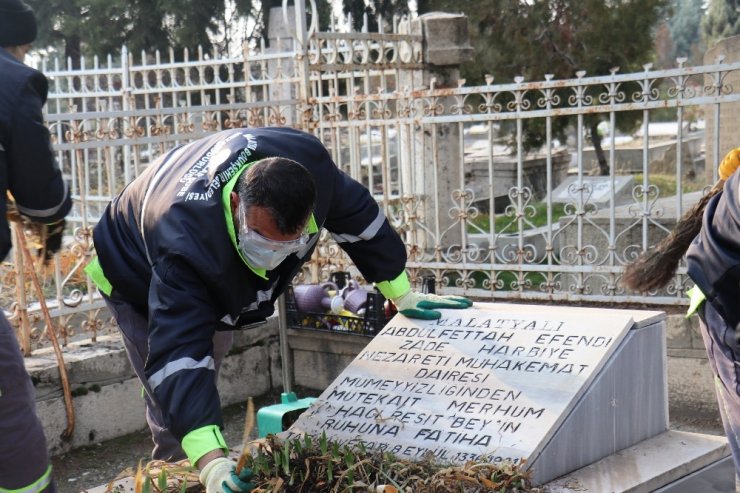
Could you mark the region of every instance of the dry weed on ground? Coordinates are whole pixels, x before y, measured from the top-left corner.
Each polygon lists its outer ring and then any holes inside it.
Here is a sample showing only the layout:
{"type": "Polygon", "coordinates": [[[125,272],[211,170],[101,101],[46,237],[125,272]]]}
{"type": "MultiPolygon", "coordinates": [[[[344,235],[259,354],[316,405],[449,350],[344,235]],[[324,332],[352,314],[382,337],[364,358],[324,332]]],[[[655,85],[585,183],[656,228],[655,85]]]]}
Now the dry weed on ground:
{"type": "MultiPolygon", "coordinates": [[[[508,463],[494,464],[479,460],[460,465],[439,464],[428,458],[418,462],[398,459],[391,454],[367,450],[362,444],[350,446],[331,442],[324,436],[318,439],[307,437],[282,442],[272,435],[264,439],[251,442],[243,464],[253,471],[254,493],[345,493],[354,492],[387,493],[441,493],[524,492],[537,493],[543,491],[531,485],[528,472],[518,465],[508,463]]],[[[203,488],[198,482],[198,474],[185,462],[173,464],[152,462],[135,470],[124,471],[121,476],[136,476],[136,493],[203,493],[203,488]]],[[[115,488],[111,487],[107,491],[115,493],[115,488]]]]}

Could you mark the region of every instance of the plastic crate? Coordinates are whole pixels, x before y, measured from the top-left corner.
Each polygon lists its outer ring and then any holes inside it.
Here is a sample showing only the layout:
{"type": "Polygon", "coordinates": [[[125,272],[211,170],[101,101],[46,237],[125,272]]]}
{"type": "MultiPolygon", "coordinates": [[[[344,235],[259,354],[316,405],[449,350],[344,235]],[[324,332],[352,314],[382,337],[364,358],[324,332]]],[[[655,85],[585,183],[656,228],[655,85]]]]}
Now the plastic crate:
{"type": "Polygon", "coordinates": [[[385,298],[377,291],[369,291],[366,311],[363,316],[347,316],[298,310],[292,285],[286,291],[286,310],[288,322],[288,327],[295,329],[340,333],[345,333],[373,337],[385,326],[389,319],[386,317],[384,308],[385,298]]]}

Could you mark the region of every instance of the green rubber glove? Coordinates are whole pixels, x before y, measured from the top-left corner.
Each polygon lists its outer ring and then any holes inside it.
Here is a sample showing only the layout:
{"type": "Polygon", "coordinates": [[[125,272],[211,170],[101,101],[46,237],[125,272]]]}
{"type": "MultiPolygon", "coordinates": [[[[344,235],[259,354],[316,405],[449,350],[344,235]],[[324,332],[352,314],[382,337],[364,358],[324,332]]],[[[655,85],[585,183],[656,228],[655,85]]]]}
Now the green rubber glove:
{"type": "Polygon", "coordinates": [[[199,477],[200,482],[206,487],[206,493],[247,493],[253,490],[255,486],[250,481],[252,477],[251,469],[243,468],[238,476],[235,471],[236,463],[225,457],[219,457],[209,462],[201,471],[199,477]]]}
{"type": "Polygon", "coordinates": [[[433,320],[441,317],[441,312],[434,310],[439,308],[450,309],[462,309],[471,307],[473,302],[466,298],[458,296],[442,296],[434,294],[425,294],[411,290],[406,293],[392,300],[399,312],[410,318],[433,320]]]}

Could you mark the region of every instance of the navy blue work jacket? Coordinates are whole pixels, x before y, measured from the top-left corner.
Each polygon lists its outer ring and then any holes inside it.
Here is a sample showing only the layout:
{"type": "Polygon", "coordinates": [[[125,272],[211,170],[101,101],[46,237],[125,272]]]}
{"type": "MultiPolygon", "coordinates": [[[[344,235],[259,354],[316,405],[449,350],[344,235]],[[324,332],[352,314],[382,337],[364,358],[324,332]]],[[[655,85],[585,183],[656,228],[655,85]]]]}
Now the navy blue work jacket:
{"type": "Polygon", "coordinates": [[[688,275],[692,279],[728,325],[734,329],[734,341],[727,340],[728,344],[738,348],[740,329],[740,231],[740,172],[735,172],[726,182],[722,191],[710,199],[705,209],[701,231],[693,241],[686,254],[688,275]]]}
{"type": "Polygon", "coordinates": [[[71,208],[71,200],[68,189],[54,158],[48,129],[43,125],[42,108],[46,101],[49,86],[44,75],[19,61],[4,49],[0,48],[0,260],[4,259],[11,246],[10,231],[6,215],[7,209],[6,194],[8,190],[12,193],[20,213],[34,221],[48,224],[64,218],[71,208]]]}
{"type": "Polygon", "coordinates": [[[319,233],[311,235],[306,250],[291,255],[263,278],[251,270],[242,260],[228,234],[225,212],[229,198],[223,196],[224,186],[245,163],[268,157],[285,157],[301,163],[314,177],[318,195],[313,216],[317,225],[333,234],[367,280],[373,282],[393,280],[404,271],[406,259],[405,247],[366,188],[339,170],[320,141],[310,134],[288,128],[243,128],[223,131],[174,149],[153,163],[112,201],[94,231],[94,241],[101,267],[116,296],[122,297],[148,319],[149,356],[145,369],[169,428],[178,439],[205,425],[222,424],[218,396],[207,360],[212,357],[212,339],[215,330],[233,329],[264,320],[273,313],[274,300],[283,292],[302,264],[310,258],[319,233]],[[181,372],[184,362],[194,361],[202,365],[181,372]]]}

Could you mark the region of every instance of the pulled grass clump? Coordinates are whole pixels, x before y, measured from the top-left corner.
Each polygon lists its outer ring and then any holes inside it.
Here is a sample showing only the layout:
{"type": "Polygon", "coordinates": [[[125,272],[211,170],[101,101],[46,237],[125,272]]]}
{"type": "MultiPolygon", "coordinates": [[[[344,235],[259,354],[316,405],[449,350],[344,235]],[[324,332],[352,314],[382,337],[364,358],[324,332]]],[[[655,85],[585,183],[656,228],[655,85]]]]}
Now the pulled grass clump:
{"type": "Polygon", "coordinates": [[[350,446],[330,442],[325,435],[318,439],[307,436],[281,442],[271,435],[264,441],[257,442],[257,452],[246,456],[245,467],[252,468],[257,486],[255,493],[333,493],[361,491],[392,493],[409,492],[417,493],[478,492],[536,492],[540,490],[531,488],[528,472],[511,463],[493,464],[482,461],[472,461],[459,466],[437,464],[430,457],[414,462],[397,458],[393,454],[367,450],[362,443],[350,446]]]}
{"type": "MultiPolygon", "coordinates": [[[[519,492],[542,493],[542,489],[530,486],[529,472],[512,463],[494,464],[481,460],[468,462],[462,465],[438,464],[429,456],[420,461],[411,461],[397,458],[393,454],[367,450],[363,444],[341,445],[327,440],[326,436],[317,439],[307,436],[284,441],[270,435],[266,439],[250,442],[248,450],[239,460],[239,465],[253,470],[254,493],[440,493],[519,492]]],[[[203,488],[198,484],[197,471],[179,464],[168,465],[158,462],[139,468],[136,477],[136,493],[203,493],[203,488]]]]}

